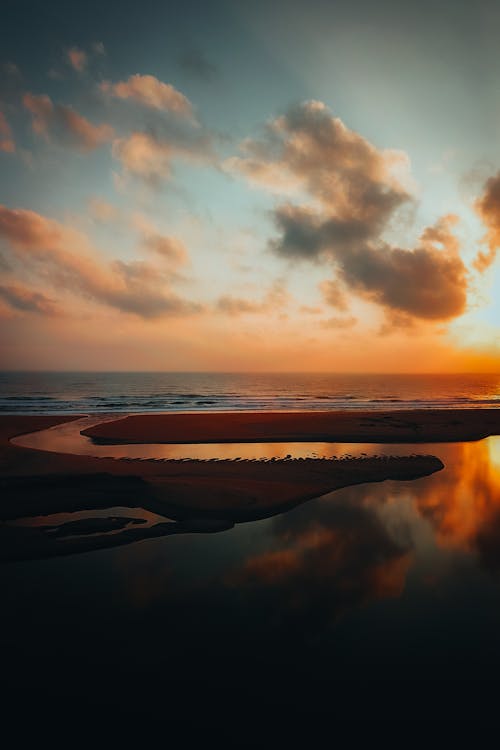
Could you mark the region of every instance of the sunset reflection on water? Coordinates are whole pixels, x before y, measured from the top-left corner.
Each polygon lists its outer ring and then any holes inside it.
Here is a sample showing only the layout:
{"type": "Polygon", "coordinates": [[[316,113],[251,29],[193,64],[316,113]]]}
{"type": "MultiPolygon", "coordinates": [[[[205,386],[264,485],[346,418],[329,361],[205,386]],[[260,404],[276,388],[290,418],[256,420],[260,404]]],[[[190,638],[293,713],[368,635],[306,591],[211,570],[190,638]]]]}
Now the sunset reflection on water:
{"type": "Polygon", "coordinates": [[[101,552],[0,568],[5,608],[4,631],[16,657],[7,672],[47,675],[63,672],[67,652],[73,653],[71,669],[86,677],[93,692],[101,690],[94,676],[104,669],[109,676],[101,700],[122,692],[149,707],[179,706],[183,696],[197,688],[199,701],[248,706],[250,700],[285,711],[332,710],[355,717],[361,712],[379,716],[388,706],[412,718],[416,702],[426,695],[425,714],[453,717],[458,710],[479,715],[493,696],[488,680],[500,670],[500,437],[478,442],[449,444],[357,446],[358,450],[373,453],[431,453],[441,458],[446,467],[434,475],[411,481],[388,481],[348,487],[325,495],[279,515],[213,534],[185,534],[101,552]]]}
{"type": "Polygon", "coordinates": [[[392,601],[393,611],[404,613],[409,601],[427,599],[433,589],[443,597],[448,587],[462,583],[455,566],[465,564],[468,570],[498,589],[496,577],[490,577],[500,566],[500,488],[499,437],[476,442],[411,446],[358,445],[356,450],[379,454],[418,452],[433,453],[442,459],[446,468],[432,476],[410,481],[390,481],[354,486],[339,490],[269,519],[239,525],[224,534],[191,536],[145,545],[136,545],[113,554],[115,575],[127,604],[145,611],[171,607],[192,614],[198,603],[209,621],[218,619],[217,609],[207,615],[206,602],[213,599],[231,608],[237,600],[239,612],[231,611],[240,628],[245,617],[252,619],[258,614],[260,637],[278,636],[281,631],[300,632],[300,638],[331,639],[330,628],[347,616],[364,619],[374,604],[392,601]]]}

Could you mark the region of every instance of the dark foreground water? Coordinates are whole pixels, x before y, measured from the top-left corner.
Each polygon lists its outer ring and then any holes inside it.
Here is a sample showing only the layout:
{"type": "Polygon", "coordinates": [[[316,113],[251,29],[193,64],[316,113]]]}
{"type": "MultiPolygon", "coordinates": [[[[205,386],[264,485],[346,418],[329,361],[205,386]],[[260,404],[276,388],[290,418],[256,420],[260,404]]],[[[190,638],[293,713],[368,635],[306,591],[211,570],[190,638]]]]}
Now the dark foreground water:
{"type": "Polygon", "coordinates": [[[285,410],[372,409],[490,407],[500,406],[500,375],[435,375],[311,374],[144,373],[0,373],[0,413],[73,413],[256,410],[285,410]]]}
{"type": "Polygon", "coordinates": [[[54,560],[9,564],[0,568],[3,685],[8,687],[8,713],[19,709],[37,730],[58,728],[70,716],[75,731],[104,718],[117,732],[138,725],[144,733],[151,724],[162,727],[162,744],[168,745],[174,729],[188,738],[229,737],[236,748],[250,738],[255,747],[262,744],[264,722],[270,722],[280,747],[300,727],[327,726],[332,743],[345,720],[355,729],[374,720],[392,725],[403,719],[415,726],[426,720],[440,720],[451,729],[464,720],[480,723],[496,718],[500,667],[500,442],[496,439],[474,443],[431,446],[447,467],[433,476],[414,481],[371,484],[332,493],[272,519],[239,525],[223,533],[176,536],[112,550],[54,560]]]}

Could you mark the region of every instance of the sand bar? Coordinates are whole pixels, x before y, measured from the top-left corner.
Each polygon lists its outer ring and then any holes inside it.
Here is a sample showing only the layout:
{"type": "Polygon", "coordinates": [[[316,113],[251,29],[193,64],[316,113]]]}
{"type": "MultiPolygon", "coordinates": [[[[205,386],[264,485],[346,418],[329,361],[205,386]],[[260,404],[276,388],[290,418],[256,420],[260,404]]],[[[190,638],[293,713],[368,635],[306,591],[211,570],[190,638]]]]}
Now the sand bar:
{"type": "Polygon", "coordinates": [[[424,409],[386,412],[370,411],[280,412],[256,412],[160,414],[134,415],[90,427],[81,433],[102,444],[139,443],[277,442],[312,441],[389,443],[448,442],[476,440],[500,433],[500,409],[424,409]]]}
{"type": "MultiPolygon", "coordinates": [[[[17,416],[0,417],[0,523],[0,558],[6,560],[31,559],[95,550],[169,534],[223,530],[235,523],[269,517],[333,490],[352,485],[389,479],[404,480],[428,475],[443,468],[441,461],[431,455],[357,458],[348,460],[306,459],[291,461],[186,461],[124,460],[47,452],[13,445],[9,438],[68,421],[68,417],[17,416]],[[97,518],[78,524],[71,523],[56,533],[49,517],[54,514],[109,510],[113,518],[117,507],[138,509],[161,516],[169,521],[146,527],[134,523],[121,530],[107,532],[110,526],[109,517],[102,520],[102,534],[96,533],[100,527],[97,518]],[[46,516],[51,529],[50,535],[40,527],[24,529],[15,523],[23,519],[46,516]],[[75,536],[75,529],[80,529],[81,534],[75,536]]],[[[215,424],[220,415],[209,415],[215,424]]]]}

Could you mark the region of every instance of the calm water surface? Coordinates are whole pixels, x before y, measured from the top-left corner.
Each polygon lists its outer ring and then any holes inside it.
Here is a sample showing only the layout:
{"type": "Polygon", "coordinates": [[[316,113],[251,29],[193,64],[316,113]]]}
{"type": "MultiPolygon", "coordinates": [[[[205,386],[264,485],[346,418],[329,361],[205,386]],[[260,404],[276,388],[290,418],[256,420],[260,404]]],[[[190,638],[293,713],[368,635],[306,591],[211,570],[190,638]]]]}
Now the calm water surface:
{"type": "Polygon", "coordinates": [[[17,694],[48,697],[53,707],[83,705],[88,712],[105,708],[121,717],[125,707],[163,717],[182,716],[188,721],[225,722],[235,714],[251,726],[266,712],[278,722],[319,712],[335,721],[347,718],[416,721],[421,716],[448,720],[492,717],[498,695],[497,678],[500,667],[500,441],[490,439],[474,443],[420,446],[443,459],[447,468],[431,477],[406,482],[386,482],[355,487],[332,493],[275,518],[239,525],[226,533],[177,536],[65,559],[3,565],[0,570],[3,609],[4,678],[17,694]]]}

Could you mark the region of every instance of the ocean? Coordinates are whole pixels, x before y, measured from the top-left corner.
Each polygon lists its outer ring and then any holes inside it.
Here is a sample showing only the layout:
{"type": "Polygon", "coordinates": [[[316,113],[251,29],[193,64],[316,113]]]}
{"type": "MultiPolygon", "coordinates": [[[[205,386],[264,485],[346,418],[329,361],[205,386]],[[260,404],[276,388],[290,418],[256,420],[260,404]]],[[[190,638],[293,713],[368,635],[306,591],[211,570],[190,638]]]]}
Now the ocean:
{"type": "Polygon", "coordinates": [[[0,374],[0,412],[7,414],[98,413],[269,410],[330,410],[435,408],[500,407],[500,374],[383,375],[379,374],[274,373],[126,372],[4,372],[0,374]]]}

